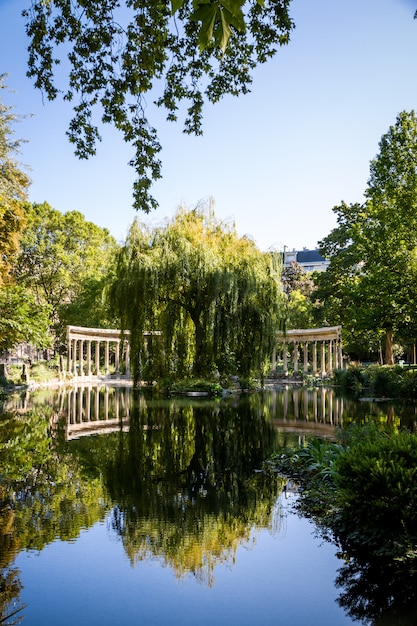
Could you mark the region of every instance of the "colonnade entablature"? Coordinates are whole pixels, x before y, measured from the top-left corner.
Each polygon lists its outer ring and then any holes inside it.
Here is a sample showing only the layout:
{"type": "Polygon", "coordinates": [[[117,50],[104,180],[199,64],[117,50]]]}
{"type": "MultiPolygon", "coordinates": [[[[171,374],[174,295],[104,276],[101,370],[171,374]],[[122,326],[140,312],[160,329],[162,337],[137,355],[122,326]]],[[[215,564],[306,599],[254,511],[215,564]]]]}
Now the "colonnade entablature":
{"type": "Polygon", "coordinates": [[[343,365],[342,342],[342,326],[337,326],[312,329],[302,329],[288,330],[284,332],[277,332],[276,336],[277,346],[273,356],[273,369],[277,371],[277,351],[281,353],[283,375],[288,376],[289,364],[296,375],[300,370],[300,349],[303,353],[302,372],[310,373],[314,376],[331,376],[335,369],[342,369],[343,365]]]}

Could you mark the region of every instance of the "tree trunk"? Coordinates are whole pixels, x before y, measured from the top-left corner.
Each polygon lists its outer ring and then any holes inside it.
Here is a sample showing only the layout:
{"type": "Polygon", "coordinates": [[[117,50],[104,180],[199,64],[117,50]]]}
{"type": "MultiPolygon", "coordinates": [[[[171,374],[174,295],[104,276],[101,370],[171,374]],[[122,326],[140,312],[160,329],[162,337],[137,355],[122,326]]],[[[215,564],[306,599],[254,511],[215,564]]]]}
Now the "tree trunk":
{"type": "Polygon", "coordinates": [[[205,328],[201,322],[199,316],[195,315],[191,316],[195,327],[195,353],[193,371],[194,376],[199,377],[205,377],[209,374],[210,360],[208,353],[207,341],[205,328]]]}
{"type": "Polygon", "coordinates": [[[392,348],[392,332],[391,328],[386,330],[385,343],[385,364],[389,365],[393,365],[394,363],[393,353],[392,348]]]}

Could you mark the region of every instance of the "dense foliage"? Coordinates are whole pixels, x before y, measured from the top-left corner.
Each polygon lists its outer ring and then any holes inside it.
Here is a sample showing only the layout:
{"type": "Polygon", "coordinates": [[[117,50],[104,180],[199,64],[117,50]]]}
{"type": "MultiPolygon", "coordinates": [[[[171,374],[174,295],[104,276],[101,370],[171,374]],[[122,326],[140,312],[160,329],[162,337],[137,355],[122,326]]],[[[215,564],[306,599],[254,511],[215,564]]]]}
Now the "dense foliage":
{"type": "Polygon", "coordinates": [[[417,529],[416,516],[417,494],[417,434],[408,432],[379,428],[370,422],[361,427],[352,427],[340,433],[340,440],[336,442],[312,439],[305,448],[296,449],[277,458],[278,467],[287,474],[300,480],[303,486],[299,505],[303,512],[314,517],[325,534],[329,532],[347,555],[362,560],[384,559],[389,564],[395,561],[414,561],[417,557],[417,529]]]}
{"type": "Polygon", "coordinates": [[[356,396],[363,395],[374,397],[380,397],[408,400],[417,400],[417,372],[414,368],[410,368],[400,364],[393,366],[380,366],[376,365],[362,366],[357,365],[349,367],[344,370],[339,370],[334,373],[333,383],[341,387],[347,392],[356,396]]]}
{"type": "Polygon", "coordinates": [[[117,246],[116,242],[107,229],[103,229],[86,220],[82,214],[76,211],[71,211],[63,214],[46,203],[40,204],[28,205],[26,214],[27,224],[22,235],[20,246],[20,253],[15,264],[14,271],[16,281],[30,290],[39,307],[50,311],[50,322],[58,336],[62,334],[65,324],[76,324],[96,326],[105,326],[112,323],[111,314],[102,301],[102,293],[107,279],[111,272],[112,263],[117,246]]]}
{"type": "MultiPolygon", "coordinates": [[[[14,125],[19,119],[12,111],[12,107],[7,106],[0,101],[0,289],[2,284],[10,282],[10,273],[14,257],[18,250],[19,240],[25,221],[25,202],[30,181],[28,176],[16,159],[22,141],[14,138],[14,125]]],[[[0,77],[0,91],[6,89],[4,73],[0,77]]]]}
{"type": "Polygon", "coordinates": [[[199,208],[192,211],[179,209],[175,217],[164,226],[150,231],[137,221],[132,226],[126,244],[120,252],[115,281],[110,291],[110,300],[120,316],[123,329],[131,331],[131,348],[135,379],[157,380],[165,376],[187,377],[191,374],[208,377],[216,370],[221,374],[260,375],[271,358],[275,334],[279,320],[281,296],[280,261],[277,255],[260,252],[250,239],[238,237],[234,228],[216,220],[213,211],[199,208]],[[152,335],[144,344],[143,331],[160,331],[163,335],[152,335]]]}
{"type": "Polygon", "coordinates": [[[415,165],[417,158],[417,119],[415,111],[399,113],[395,123],[381,139],[379,153],[371,163],[365,203],[361,204],[342,204],[334,208],[338,225],[321,243],[321,252],[330,259],[329,268],[317,277],[318,285],[317,297],[323,302],[327,318],[343,325],[345,337],[352,350],[360,350],[358,344],[367,345],[369,349],[377,351],[381,334],[385,336],[384,363],[394,364],[393,335],[402,343],[414,342],[417,332],[415,311],[416,305],[414,286],[417,278],[417,178],[415,165]]]}
{"type": "Polygon", "coordinates": [[[75,115],[69,126],[68,135],[79,158],[87,158],[95,153],[95,142],[101,138],[93,113],[97,109],[103,123],[112,123],[132,146],[134,152],[130,164],[135,168],[137,179],[134,184],[134,207],[147,212],[157,205],[149,191],[152,181],[160,177],[161,165],[157,155],[161,149],[156,130],[148,121],[149,99],[166,110],[168,120],[176,122],[180,105],[184,102],[188,106],[183,129],[187,133],[201,134],[203,101],[214,103],[226,94],[236,95],[248,92],[252,81],[251,73],[257,64],[265,62],[276,53],[277,48],[288,43],[293,24],[289,16],[290,0],[203,0],[199,2],[188,0],[174,0],[170,3],[159,0],[107,0],[103,2],[87,2],[83,0],[32,0],[30,8],[24,12],[27,33],[30,39],[28,76],[35,78],[35,86],[43,91],[51,101],[61,93],[66,101],[78,101],[74,106],[75,115]],[[68,84],[60,80],[68,75],[68,84]],[[55,67],[63,60],[62,69],[55,67]]]}
{"type": "Polygon", "coordinates": [[[49,331],[50,323],[50,308],[46,305],[40,305],[29,291],[23,287],[18,285],[7,285],[0,288],[0,350],[7,350],[21,342],[27,342],[31,343],[39,348],[45,348],[49,346],[51,342],[51,336],[49,331]]]}

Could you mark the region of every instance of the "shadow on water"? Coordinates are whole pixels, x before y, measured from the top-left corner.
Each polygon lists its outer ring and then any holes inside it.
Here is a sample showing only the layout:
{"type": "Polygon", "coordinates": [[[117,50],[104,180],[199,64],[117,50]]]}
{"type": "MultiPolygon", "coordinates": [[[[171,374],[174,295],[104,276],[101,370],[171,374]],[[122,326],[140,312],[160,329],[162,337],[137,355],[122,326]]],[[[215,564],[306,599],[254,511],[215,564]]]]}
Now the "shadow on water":
{"type": "MultiPolygon", "coordinates": [[[[102,388],[83,386],[48,394],[19,394],[9,399],[0,420],[0,623],[13,623],[19,615],[6,620],[6,616],[19,607],[21,583],[13,561],[21,550],[41,549],[57,539],[74,542],[81,531],[106,518],[111,533],[120,540],[131,565],[148,560],[157,560],[172,570],[178,578],[191,575],[204,585],[213,586],[215,565],[234,561],[239,545],[250,545],[255,531],[266,528],[276,535],[282,531],[283,516],[278,503],[285,482],[272,471],[260,471],[264,461],[280,446],[297,442],[301,445],[312,435],[335,437],[336,429],[354,421],[361,422],[369,418],[415,428],[415,408],[349,401],[332,390],[291,388],[217,400],[175,399],[151,399],[128,388],[102,388]]],[[[351,559],[340,567],[335,585],[340,589],[339,603],[354,621],[384,626],[416,624],[416,574],[351,559]]]]}
{"type": "Polygon", "coordinates": [[[417,572],[408,568],[402,568],[399,564],[395,566],[389,565],[383,561],[370,562],[353,559],[340,568],[335,583],[337,588],[342,590],[338,599],[338,603],[354,621],[377,626],[415,626],[417,622],[417,572]]]}

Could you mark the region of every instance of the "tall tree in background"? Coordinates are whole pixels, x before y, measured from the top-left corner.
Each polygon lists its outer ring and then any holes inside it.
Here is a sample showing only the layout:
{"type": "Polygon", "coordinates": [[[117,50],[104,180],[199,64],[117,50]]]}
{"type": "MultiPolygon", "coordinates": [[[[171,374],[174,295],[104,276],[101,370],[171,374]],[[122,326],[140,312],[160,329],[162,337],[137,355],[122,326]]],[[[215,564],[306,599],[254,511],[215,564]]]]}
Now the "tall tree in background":
{"type": "MultiPolygon", "coordinates": [[[[5,106],[0,99],[0,351],[8,350],[20,342],[27,341],[34,343],[38,347],[46,347],[50,340],[47,308],[40,306],[24,287],[13,284],[13,269],[19,249],[20,238],[26,223],[27,195],[30,179],[17,159],[22,141],[14,138],[14,125],[19,119],[10,106],[5,106]]],[[[0,76],[0,91],[7,88],[5,83],[6,75],[0,76]]]]}
{"type": "Polygon", "coordinates": [[[136,170],[137,178],[134,184],[134,208],[148,212],[158,204],[149,192],[152,181],[161,177],[158,155],[161,149],[156,130],[148,121],[146,110],[150,111],[148,98],[167,111],[167,120],[176,121],[180,105],[185,101],[187,108],[184,125],[185,133],[201,134],[203,101],[214,103],[227,94],[237,95],[249,92],[254,68],[273,56],[279,47],[288,43],[293,24],[289,16],[290,0],[151,0],[106,0],[102,2],[88,2],[84,0],[32,0],[30,8],[24,12],[27,33],[30,39],[28,76],[35,78],[35,86],[43,91],[51,101],[61,93],[66,101],[78,101],[74,106],[75,115],[69,126],[68,135],[78,157],[87,158],[94,154],[96,141],[100,139],[99,130],[92,112],[98,107],[101,122],[113,124],[122,134],[125,141],[131,144],[134,152],[130,163],[136,170]],[[56,74],[61,78],[68,73],[68,84],[56,84],[56,74]],[[64,70],[55,71],[64,54],[64,70]]]}
{"type": "Polygon", "coordinates": [[[38,303],[48,305],[51,312],[51,322],[58,333],[62,333],[64,324],[77,322],[88,319],[91,323],[92,296],[96,298],[98,312],[101,306],[101,294],[117,245],[107,229],[103,229],[86,220],[82,214],[76,211],[71,211],[63,214],[45,203],[29,205],[27,212],[27,225],[21,239],[21,248],[15,271],[17,281],[31,290],[36,297],[38,303]]]}
{"type": "Polygon", "coordinates": [[[327,272],[319,276],[319,295],[341,322],[349,324],[352,333],[372,330],[376,333],[383,332],[385,336],[385,363],[393,364],[392,340],[394,334],[400,340],[416,339],[417,326],[415,284],[417,279],[417,118],[415,112],[400,112],[395,123],[381,139],[379,146],[380,151],[370,165],[370,175],[364,204],[342,205],[333,209],[337,216],[338,226],[321,243],[321,252],[330,258],[330,265],[327,272]]]}
{"type": "Polygon", "coordinates": [[[291,261],[289,265],[282,268],[282,280],[283,290],[285,294],[285,317],[283,326],[285,329],[308,328],[314,326],[314,300],[312,296],[315,286],[314,280],[311,272],[305,272],[301,264],[295,261],[291,261]]]}
{"type": "MultiPolygon", "coordinates": [[[[14,257],[18,250],[20,236],[25,223],[25,211],[24,202],[27,197],[27,191],[30,183],[30,179],[16,159],[22,140],[14,139],[14,125],[18,120],[18,116],[12,112],[12,107],[4,105],[0,99],[0,286],[11,281],[10,272],[14,257]]],[[[6,89],[5,81],[6,75],[2,74],[0,78],[0,90],[6,89]]]]}
{"type": "Polygon", "coordinates": [[[135,379],[144,376],[148,379],[165,375],[184,377],[191,374],[207,376],[217,369],[221,374],[238,373],[245,377],[255,372],[259,375],[271,356],[281,303],[280,260],[278,255],[260,252],[252,241],[244,237],[239,238],[234,228],[216,220],[213,211],[199,208],[191,212],[180,208],[175,217],[163,227],[151,231],[136,221],[132,226],[126,244],[120,253],[115,281],[110,292],[111,303],[119,314],[123,328],[131,331],[131,346],[135,379]],[[162,331],[161,337],[153,340],[152,352],[146,349],[143,339],[143,331],[162,331]],[[162,359],[156,358],[158,344],[162,359]]]}

